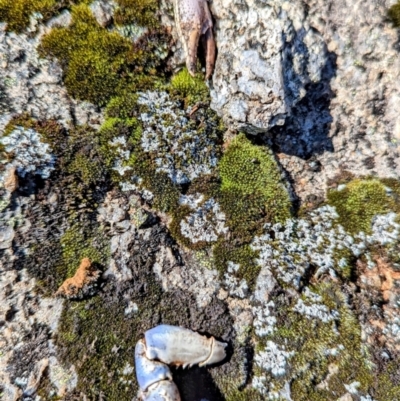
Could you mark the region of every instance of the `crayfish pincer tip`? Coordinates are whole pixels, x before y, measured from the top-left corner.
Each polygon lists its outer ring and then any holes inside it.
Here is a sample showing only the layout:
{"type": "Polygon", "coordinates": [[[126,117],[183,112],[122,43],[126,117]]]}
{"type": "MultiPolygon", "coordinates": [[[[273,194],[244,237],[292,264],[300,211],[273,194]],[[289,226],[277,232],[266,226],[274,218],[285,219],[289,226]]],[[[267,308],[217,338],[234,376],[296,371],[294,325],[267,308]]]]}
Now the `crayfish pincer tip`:
{"type": "Polygon", "coordinates": [[[223,361],[226,357],[226,352],[225,348],[227,347],[227,343],[222,342],[215,340],[212,336],[212,341],[211,352],[209,358],[200,365],[204,366],[206,365],[210,365],[223,361]]]}

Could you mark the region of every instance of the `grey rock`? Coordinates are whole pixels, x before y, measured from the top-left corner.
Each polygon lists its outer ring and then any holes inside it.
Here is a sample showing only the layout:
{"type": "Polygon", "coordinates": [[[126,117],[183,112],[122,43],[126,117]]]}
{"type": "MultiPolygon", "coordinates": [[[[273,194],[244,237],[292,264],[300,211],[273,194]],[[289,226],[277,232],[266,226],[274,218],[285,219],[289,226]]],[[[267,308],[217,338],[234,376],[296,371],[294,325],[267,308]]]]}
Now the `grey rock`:
{"type": "Polygon", "coordinates": [[[230,126],[236,129],[245,129],[253,133],[264,132],[276,125],[281,125],[285,117],[291,114],[292,108],[306,95],[306,86],[319,81],[324,67],[327,61],[327,53],[325,44],[320,34],[311,28],[306,18],[306,14],[301,4],[277,0],[259,2],[252,0],[247,0],[240,2],[231,2],[227,0],[217,0],[212,3],[212,10],[216,20],[216,37],[218,48],[218,56],[213,77],[212,106],[230,126]]]}
{"type": "Polygon", "coordinates": [[[333,3],[320,0],[308,1],[306,7],[299,1],[270,0],[260,1],[245,0],[241,1],[215,0],[212,5],[212,12],[216,20],[215,29],[218,53],[211,94],[213,107],[223,118],[231,130],[243,130],[253,134],[262,134],[267,143],[275,147],[280,164],[292,177],[296,194],[304,201],[323,198],[327,189],[327,182],[346,170],[356,175],[372,175],[380,177],[400,177],[400,91],[397,84],[400,76],[400,64],[398,60],[398,35],[386,18],[386,11],[393,1],[382,2],[341,0],[333,3]]]}
{"type": "Polygon", "coordinates": [[[80,125],[87,124],[97,127],[102,123],[102,117],[93,104],[71,100],[62,82],[62,71],[57,62],[40,58],[37,49],[43,35],[47,33],[55,24],[65,26],[68,22],[68,14],[62,15],[56,20],[50,21],[48,26],[39,25],[36,35],[32,37],[25,34],[16,34],[12,32],[6,32],[6,24],[0,24],[0,111],[4,112],[0,118],[0,133],[14,114],[30,113],[36,119],[56,119],[67,128],[73,121],[80,125]],[[6,100],[7,106],[1,106],[6,100]]]}
{"type": "Polygon", "coordinates": [[[4,227],[0,227],[0,249],[6,249],[11,247],[13,239],[15,235],[15,232],[12,226],[2,226],[4,227]]]}
{"type": "Polygon", "coordinates": [[[90,4],[90,8],[93,14],[97,21],[101,26],[106,27],[112,23],[114,11],[116,6],[115,1],[97,0],[90,4]]]}

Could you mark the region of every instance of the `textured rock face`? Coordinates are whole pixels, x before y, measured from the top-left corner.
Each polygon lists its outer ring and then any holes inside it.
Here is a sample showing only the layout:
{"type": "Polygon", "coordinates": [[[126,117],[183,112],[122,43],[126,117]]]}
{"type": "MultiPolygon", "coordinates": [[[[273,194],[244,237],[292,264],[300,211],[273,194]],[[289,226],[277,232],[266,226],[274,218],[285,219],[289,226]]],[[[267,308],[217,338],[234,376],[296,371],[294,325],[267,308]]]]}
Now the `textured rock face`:
{"type": "MultiPolygon", "coordinates": [[[[376,178],[398,175],[399,92],[396,86],[399,69],[396,31],[383,20],[389,2],[337,0],[325,3],[321,0],[215,0],[212,5],[219,51],[212,92],[213,104],[230,128],[222,145],[222,125],[208,106],[208,98],[195,105],[188,101],[193,82],[182,80],[181,89],[155,88],[115,98],[105,112],[105,122],[99,130],[74,126],[88,123],[96,129],[102,118],[93,106],[70,99],[62,82],[64,71],[55,63],[39,58],[37,50],[41,35],[57,23],[66,26],[72,18],[67,9],[44,25],[38,22],[21,35],[0,30],[0,141],[4,155],[0,168],[0,394],[5,400],[80,399],[131,401],[137,389],[133,356],[135,345],[145,331],[163,322],[210,334],[230,345],[226,363],[207,369],[178,370],[174,376],[184,401],[259,401],[269,399],[293,401],[398,401],[400,397],[400,220],[400,181],[376,178]],[[298,196],[309,201],[323,196],[328,180],[346,169],[357,175],[372,174],[374,179],[350,181],[329,192],[326,205],[291,219],[289,198],[275,156],[288,173],[298,196]],[[80,299],[60,299],[53,296],[65,278],[69,284],[81,259],[89,258],[99,269],[96,291],[80,299]],[[50,121],[22,121],[3,137],[2,129],[9,120],[25,112],[35,120],[56,119],[65,129],[50,121]],[[239,128],[255,136],[234,135],[239,128]]],[[[114,2],[99,0],[90,6],[99,24],[134,39],[137,25],[113,27],[114,2]]],[[[171,3],[161,0],[162,22],[175,33],[171,3]]],[[[178,42],[168,65],[184,64],[183,52],[178,42]]]]}
{"type": "Polygon", "coordinates": [[[328,2],[317,0],[307,1],[304,7],[298,2],[275,1],[255,2],[217,1],[213,3],[213,13],[216,19],[216,30],[218,57],[213,82],[212,107],[222,115],[229,127],[253,133],[270,131],[266,140],[277,149],[281,164],[292,176],[296,192],[303,200],[323,196],[328,181],[345,169],[357,175],[400,176],[399,142],[400,134],[400,119],[399,115],[400,93],[397,83],[400,72],[397,44],[398,35],[385,18],[388,7],[393,2],[345,1],[328,2]]]}
{"type": "Polygon", "coordinates": [[[218,58],[213,79],[212,105],[233,127],[250,131],[254,133],[266,131],[276,125],[282,125],[294,106],[307,94],[306,86],[320,81],[324,68],[327,64],[327,50],[322,37],[308,23],[304,9],[300,3],[283,1],[268,1],[258,2],[254,1],[232,2],[228,0],[218,0],[213,3],[213,11],[217,22],[216,27],[218,50],[218,58]]]}
{"type": "Polygon", "coordinates": [[[56,357],[56,353],[51,336],[56,330],[64,302],[60,299],[50,298],[44,298],[35,292],[36,280],[30,277],[26,270],[16,271],[4,271],[1,263],[0,288],[0,318],[2,325],[0,337],[0,347],[2,351],[0,357],[0,377],[3,400],[8,401],[20,399],[26,399],[35,394],[47,374],[51,376],[54,388],[54,394],[61,396],[76,385],[77,378],[74,369],[67,370],[62,367],[56,357]]]}

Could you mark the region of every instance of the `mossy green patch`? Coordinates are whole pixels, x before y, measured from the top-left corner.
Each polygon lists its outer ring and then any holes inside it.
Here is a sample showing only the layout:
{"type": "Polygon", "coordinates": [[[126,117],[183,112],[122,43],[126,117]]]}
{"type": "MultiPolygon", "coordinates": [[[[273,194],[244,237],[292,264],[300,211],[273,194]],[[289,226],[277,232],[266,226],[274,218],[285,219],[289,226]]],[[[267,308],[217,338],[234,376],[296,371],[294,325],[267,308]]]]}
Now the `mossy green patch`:
{"type": "Polygon", "coordinates": [[[262,235],[264,223],[272,223],[283,222],[291,216],[291,204],[288,192],[284,184],[277,164],[273,156],[264,148],[251,143],[244,134],[240,134],[229,144],[218,165],[218,176],[219,189],[214,185],[210,187],[226,216],[230,234],[225,238],[220,240],[213,250],[216,265],[222,277],[229,261],[237,263],[241,266],[237,273],[239,279],[244,278],[251,289],[254,284],[260,268],[255,263],[257,253],[251,250],[249,245],[255,235],[262,235]]]}
{"type": "Polygon", "coordinates": [[[266,221],[273,223],[283,222],[291,216],[291,203],[277,164],[273,156],[260,146],[255,145],[241,133],[230,143],[219,164],[219,172],[221,180],[221,203],[224,211],[233,224],[229,225],[235,227],[238,236],[243,236],[253,229],[254,217],[248,217],[247,215],[253,216],[257,212],[260,217],[259,222],[266,221]]]}
{"type": "Polygon", "coordinates": [[[294,306],[286,297],[274,299],[277,313],[276,330],[270,335],[259,339],[261,345],[268,341],[272,341],[282,347],[287,351],[293,351],[293,355],[287,359],[286,374],[279,378],[271,377],[271,381],[278,389],[287,381],[291,382],[291,397],[297,401],[330,401],[334,393],[338,398],[347,392],[344,385],[359,381],[359,390],[364,393],[373,386],[374,378],[370,357],[362,342],[360,324],[349,307],[339,288],[332,284],[325,283],[309,288],[315,293],[322,297],[322,304],[326,306],[329,311],[336,310],[338,314],[334,321],[323,321],[316,317],[310,318],[294,310],[294,306]]]}
{"type": "Polygon", "coordinates": [[[221,239],[214,246],[213,250],[215,266],[222,277],[225,272],[228,262],[232,262],[239,265],[240,267],[238,271],[235,275],[238,279],[245,279],[250,289],[253,289],[255,282],[260,270],[260,266],[256,263],[256,259],[259,254],[251,249],[250,245],[240,245],[230,242],[225,239],[221,239]]]}
{"type": "Polygon", "coordinates": [[[388,11],[388,16],[391,20],[393,23],[395,27],[399,28],[400,26],[400,1],[398,1],[398,2],[390,7],[388,11]]]}
{"type": "Polygon", "coordinates": [[[21,32],[29,26],[30,17],[36,13],[40,14],[44,21],[48,20],[62,10],[69,7],[74,4],[89,4],[91,0],[15,0],[11,1],[7,0],[0,0],[0,22],[7,22],[7,30],[19,33],[21,32]]]}
{"type": "Polygon", "coordinates": [[[392,360],[378,373],[376,381],[377,381],[376,388],[373,393],[374,399],[380,400],[395,401],[400,400],[400,388],[399,369],[398,360],[392,360]]]}
{"type": "Polygon", "coordinates": [[[159,8],[159,4],[158,0],[116,0],[118,7],[115,12],[115,22],[120,25],[138,24],[141,26],[156,27],[159,23],[159,19],[157,15],[157,12],[159,8]]]}
{"type": "Polygon", "coordinates": [[[77,99],[86,100],[99,105],[105,105],[111,97],[130,90],[135,91],[152,85],[156,79],[154,68],[158,66],[156,62],[157,58],[154,54],[153,44],[149,42],[145,45],[136,46],[129,40],[100,26],[97,22],[88,6],[82,4],[72,7],[72,21],[69,27],[57,27],[43,37],[41,45],[39,49],[42,56],[58,59],[63,68],[65,84],[70,94],[77,99]]]}
{"type": "Polygon", "coordinates": [[[105,265],[109,256],[109,244],[100,229],[84,227],[77,225],[72,225],[63,235],[60,242],[62,249],[62,259],[57,266],[57,275],[60,285],[65,279],[74,275],[80,263],[83,258],[89,258],[92,263],[100,267],[105,265]]]}
{"type": "Polygon", "coordinates": [[[22,32],[29,24],[30,16],[34,13],[40,13],[44,15],[51,13],[55,8],[57,1],[55,0],[0,0],[0,21],[7,22],[7,29],[11,31],[22,32]]]}
{"type": "Polygon", "coordinates": [[[186,67],[176,74],[171,78],[171,94],[185,100],[185,106],[193,105],[199,102],[209,103],[209,90],[202,75],[198,74],[194,77],[191,76],[186,67]]]}
{"type": "Polygon", "coordinates": [[[106,103],[110,97],[116,94],[121,85],[127,84],[120,77],[124,74],[129,75],[129,61],[130,55],[133,51],[132,44],[126,39],[116,33],[110,32],[98,25],[89,7],[81,4],[72,8],[72,24],[67,28],[61,27],[55,28],[42,39],[40,53],[44,56],[57,58],[63,66],[65,73],[65,83],[71,95],[79,99],[86,100],[102,105],[106,103]]]}
{"type": "Polygon", "coordinates": [[[64,362],[74,364],[78,372],[78,389],[89,396],[89,400],[104,397],[108,400],[130,400],[132,396],[132,388],[137,388],[134,373],[132,366],[134,363],[133,359],[134,347],[139,338],[140,332],[136,326],[130,320],[125,318],[123,305],[106,303],[101,297],[97,296],[89,300],[75,303],[67,301],[61,317],[57,340],[61,357],[64,362]],[[128,369],[123,372],[129,362],[128,369]]]}
{"type": "Polygon", "coordinates": [[[329,205],[335,206],[336,210],[339,215],[338,222],[350,233],[354,234],[362,231],[370,235],[372,227],[372,218],[378,214],[383,214],[398,208],[395,198],[387,189],[383,182],[377,179],[355,179],[347,184],[343,190],[330,190],[327,197],[329,205]]]}

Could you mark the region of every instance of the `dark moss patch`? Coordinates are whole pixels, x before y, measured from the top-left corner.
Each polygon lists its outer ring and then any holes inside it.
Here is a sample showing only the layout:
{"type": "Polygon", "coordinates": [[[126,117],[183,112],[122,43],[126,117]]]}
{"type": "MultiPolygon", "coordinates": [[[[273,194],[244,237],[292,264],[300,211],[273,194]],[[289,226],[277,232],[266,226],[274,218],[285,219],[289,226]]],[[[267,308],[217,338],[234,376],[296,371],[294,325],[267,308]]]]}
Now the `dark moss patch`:
{"type": "Polygon", "coordinates": [[[49,356],[48,343],[50,336],[50,328],[44,325],[33,324],[31,331],[23,336],[23,341],[21,341],[21,345],[14,353],[9,365],[11,380],[24,377],[27,379],[26,372],[33,371],[36,361],[40,360],[49,356]]]}
{"type": "Polygon", "coordinates": [[[392,193],[388,192],[383,182],[376,179],[356,179],[346,184],[345,188],[341,190],[330,190],[327,197],[329,205],[335,206],[336,210],[339,215],[339,223],[349,232],[354,234],[363,231],[368,234],[371,233],[371,228],[372,218],[378,214],[383,214],[398,208],[395,197],[398,196],[395,185],[392,193]]]}
{"type": "Polygon", "coordinates": [[[234,275],[239,279],[245,279],[250,289],[253,289],[257,277],[261,267],[256,262],[256,260],[258,253],[251,249],[250,245],[239,245],[225,240],[221,240],[213,247],[214,259],[215,265],[221,276],[225,273],[228,262],[232,262],[240,265],[239,271],[234,275]]]}
{"type": "Polygon", "coordinates": [[[13,119],[7,128],[11,132],[15,125],[33,129],[42,136],[42,140],[48,142],[55,157],[55,169],[47,180],[29,176],[21,180],[20,195],[28,195],[35,194],[36,201],[33,208],[27,207],[23,212],[32,227],[27,231],[17,230],[14,248],[17,259],[17,266],[27,268],[38,281],[38,287],[48,295],[54,292],[65,278],[73,274],[80,262],[79,258],[87,256],[99,264],[104,264],[107,258],[108,247],[104,242],[104,236],[96,221],[96,209],[110,185],[110,180],[101,151],[102,136],[95,134],[94,130],[84,127],[73,129],[68,132],[54,121],[37,121],[25,115],[13,119]]]}
{"type": "Polygon", "coordinates": [[[72,21],[70,26],[54,28],[49,34],[45,35],[39,49],[42,56],[53,58],[57,58],[63,67],[65,84],[70,94],[77,99],[86,100],[99,105],[105,105],[110,98],[125,91],[134,91],[152,86],[157,79],[156,74],[160,72],[156,69],[160,67],[159,58],[155,56],[155,47],[161,42],[147,39],[135,45],[129,40],[114,32],[109,31],[99,25],[95,19],[89,7],[85,5],[72,6],[72,21]]]}
{"type": "Polygon", "coordinates": [[[390,7],[388,11],[388,16],[393,23],[394,26],[398,28],[399,26],[400,28],[400,2],[398,2],[390,7]]]}
{"type": "Polygon", "coordinates": [[[118,25],[122,25],[137,24],[141,26],[157,27],[159,23],[159,19],[157,13],[159,8],[159,4],[158,0],[117,0],[118,7],[115,12],[115,21],[118,25]]]}
{"type": "Polygon", "coordinates": [[[29,26],[30,18],[34,13],[40,13],[42,19],[46,21],[57,14],[63,9],[68,8],[73,4],[84,3],[89,4],[91,0],[15,0],[11,1],[7,0],[0,0],[0,22],[7,22],[7,30],[19,33],[25,30],[29,26]]]}
{"type": "Polygon", "coordinates": [[[376,381],[376,388],[374,389],[372,394],[375,399],[379,400],[396,401],[400,399],[400,374],[398,360],[396,357],[387,362],[382,368],[377,376],[376,381]]]}

